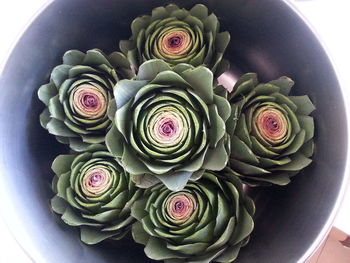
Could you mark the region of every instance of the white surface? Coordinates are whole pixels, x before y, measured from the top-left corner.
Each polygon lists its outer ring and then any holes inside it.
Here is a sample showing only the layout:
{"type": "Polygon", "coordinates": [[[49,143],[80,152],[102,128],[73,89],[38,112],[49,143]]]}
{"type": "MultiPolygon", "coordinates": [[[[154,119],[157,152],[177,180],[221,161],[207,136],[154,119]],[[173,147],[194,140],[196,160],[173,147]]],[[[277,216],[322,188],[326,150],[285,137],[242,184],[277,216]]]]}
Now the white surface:
{"type": "MultiPolygon", "coordinates": [[[[345,96],[350,98],[350,75],[349,71],[350,51],[350,36],[349,32],[350,22],[350,14],[349,16],[350,4],[348,0],[319,0],[305,1],[299,0],[294,3],[314,26],[327,48],[335,64],[338,71],[342,77],[342,83],[345,88],[345,96]]],[[[0,73],[4,60],[18,37],[36,12],[48,0],[13,0],[0,3],[0,32],[1,36],[0,47],[0,73]]],[[[4,223],[0,219],[0,262],[23,263],[30,263],[31,261],[17,244],[7,229],[4,223]]],[[[350,234],[350,188],[348,187],[347,193],[341,208],[333,225],[350,234]]]]}

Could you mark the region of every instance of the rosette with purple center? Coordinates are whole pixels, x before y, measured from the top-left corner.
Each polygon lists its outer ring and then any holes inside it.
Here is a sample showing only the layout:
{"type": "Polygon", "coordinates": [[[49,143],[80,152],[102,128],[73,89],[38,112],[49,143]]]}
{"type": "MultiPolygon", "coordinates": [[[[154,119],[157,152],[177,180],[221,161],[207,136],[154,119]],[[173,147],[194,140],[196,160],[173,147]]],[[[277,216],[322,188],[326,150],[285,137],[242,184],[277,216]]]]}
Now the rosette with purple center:
{"type": "Polygon", "coordinates": [[[189,182],[183,190],[176,192],[172,192],[163,185],[157,185],[146,190],[144,196],[135,203],[132,209],[132,214],[137,220],[132,229],[133,238],[138,243],[145,245],[145,253],[150,259],[181,263],[190,262],[231,262],[236,259],[240,249],[247,244],[254,225],[252,217],[255,209],[253,201],[244,194],[242,185],[239,179],[228,170],[215,173],[206,171],[200,180],[193,182],[189,182]]]}
{"type": "Polygon", "coordinates": [[[105,146],[95,144],[89,146],[86,152],[79,154],[61,155],[57,157],[53,163],[52,168],[56,175],[53,181],[53,188],[57,194],[51,201],[52,209],[57,213],[62,215],[62,220],[69,225],[79,227],[81,231],[81,240],[87,244],[95,244],[107,239],[121,239],[130,229],[131,225],[134,221],[130,214],[131,204],[141,196],[143,191],[135,186],[131,181],[129,176],[110,154],[106,150],[105,146]]]}
{"type": "Polygon", "coordinates": [[[308,96],[290,96],[289,92],[294,83],[291,79],[284,77],[265,83],[258,83],[256,74],[249,73],[242,76],[236,84],[232,92],[229,96],[232,112],[227,129],[231,136],[231,153],[229,165],[237,175],[246,183],[252,186],[273,184],[284,185],[289,183],[291,177],[310,164],[313,151],[314,122],[310,114],[315,108],[308,96]]]}
{"type": "Polygon", "coordinates": [[[65,144],[69,144],[71,148],[77,151],[84,151],[89,144],[105,142],[104,141],[107,130],[111,127],[111,122],[107,115],[107,108],[109,103],[113,97],[113,87],[119,79],[129,78],[134,75],[131,71],[128,61],[121,53],[115,52],[108,56],[104,55],[100,50],[94,49],[84,53],[77,50],[71,50],[66,52],[63,57],[63,64],[56,67],[52,70],[50,83],[41,86],[38,92],[39,99],[43,101],[47,107],[41,115],[40,120],[43,127],[47,129],[50,133],[56,135],[57,140],[65,144]]]}
{"type": "Polygon", "coordinates": [[[172,3],[170,5],[153,9],[151,16],[142,16],[135,19],[131,25],[132,35],[130,40],[124,40],[120,41],[120,48],[125,55],[127,55],[132,65],[137,69],[144,62],[151,59],[161,59],[172,65],[176,65],[180,63],[187,63],[196,66],[203,65],[209,67],[217,76],[224,72],[229,67],[228,62],[222,59],[226,48],[230,40],[230,34],[227,32],[219,32],[220,28],[220,24],[215,14],[208,14],[208,10],[206,6],[198,4],[189,10],[182,9],[172,3]]]}
{"type": "Polygon", "coordinates": [[[203,66],[195,68],[187,64],[180,64],[172,68],[162,60],[151,60],[141,65],[136,79],[119,81],[115,88],[115,97],[117,109],[114,119],[114,125],[106,137],[106,144],[111,153],[115,155],[128,172],[139,187],[146,188],[155,184],[160,181],[173,190],[181,190],[189,179],[195,180],[199,178],[205,169],[220,170],[224,168],[228,160],[229,146],[225,123],[230,113],[230,107],[227,99],[214,93],[213,75],[211,71],[203,66]]]}

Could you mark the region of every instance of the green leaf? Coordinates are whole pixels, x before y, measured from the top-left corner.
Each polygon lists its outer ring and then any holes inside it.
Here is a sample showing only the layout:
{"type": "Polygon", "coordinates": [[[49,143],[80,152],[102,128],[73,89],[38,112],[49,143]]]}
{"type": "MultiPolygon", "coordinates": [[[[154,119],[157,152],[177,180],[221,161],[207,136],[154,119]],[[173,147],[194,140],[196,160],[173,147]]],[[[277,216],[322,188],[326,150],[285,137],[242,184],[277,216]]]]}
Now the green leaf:
{"type": "Polygon", "coordinates": [[[114,209],[112,210],[108,210],[104,212],[99,213],[94,215],[87,215],[83,214],[82,216],[85,218],[93,220],[100,223],[107,223],[113,221],[118,218],[119,212],[120,214],[120,209],[114,209]]]}
{"type": "Polygon", "coordinates": [[[65,53],[63,57],[63,64],[69,65],[73,66],[81,64],[86,54],[78,50],[70,50],[66,52],[65,53]]]}
{"type": "Polygon", "coordinates": [[[230,238],[234,229],[235,229],[235,218],[233,217],[231,217],[228,223],[227,223],[225,231],[222,234],[215,243],[213,243],[209,248],[208,246],[208,251],[218,249],[226,245],[230,238]]]}
{"type": "Polygon", "coordinates": [[[202,168],[217,171],[222,170],[226,165],[228,161],[228,154],[230,154],[226,152],[225,144],[225,140],[221,139],[218,143],[215,148],[208,148],[208,150],[203,163],[202,168]]]}
{"type": "Polygon", "coordinates": [[[297,134],[292,143],[286,150],[286,151],[281,154],[281,156],[285,156],[296,153],[301,147],[304,143],[305,139],[305,134],[306,136],[305,130],[301,129],[301,131],[297,134]]]}
{"type": "Polygon", "coordinates": [[[56,194],[51,200],[51,207],[54,212],[59,214],[63,214],[65,211],[68,205],[66,201],[58,196],[56,194]]]}
{"type": "Polygon", "coordinates": [[[133,182],[134,182],[137,187],[142,188],[149,188],[155,185],[161,181],[156,177],[154,175],[146,174],[142,174],[140,175],[131,175],[131,178],[133,182]]]}
{"type": "Polygon", "coordinates": [[[149,81],[153,79],[157,76],[157,74],[163,71],[171,70],[170,66],[165,62],[163,60],[157,59],[153,59],[143,63],[139,68],[138,74],[137,75],[137,79],[140,80],[147,80],[149,81]]]}
{"type": "Polygon", "coordinates": [[[211,14],[203,20],[205,31],[208,32],[208,31],[213,33],[216,34],[218,30],[219,23],[217,17],[213,13],[211,14]]]}
{"type": "MultiPolygon", "coordinates": [[[[212,221],[202,228],[198,230],[191,235],[185,237],[183,241],[184,242],[189,243],[204,242],[208,243],[212,241],[213,235],[214,234],[213,231],[215,226],[215,222],[212,221]]],[[[205,216],[211,216],[209,215],[202,215],[205,216]]]]}
{"type": "Polygon", "coordinates": [[[203,101],[207,104],[209,104],[213,103],[213,95],[214,97],[213,88],[213,74],[208,68],[201,66],[194,69],[185,71],[181,74],[184,79],[189,83],[196,94],[200,96],[203,101]]]}
{"type": "Polygon", "coordinates": [[[308,166],[312,161],[312,160],[306,157],[302,154],[301,153],[297,153],[292,156],[289,157],[293,160],[287,164],[271,169],[273,171],[298,171],[308,166]]]}
{"type": "Polygon", "coordinates": [[[46,128],[48,129],[49,133],[55,135],[59,136],[72,137],[78,137],[78,135],[69,129],[63,122],[56,119],[52,119],[47,123],[46,128]]]}
{"type": "Polygon", "coordinates": [[[47,129],[47,125],[50,121],[51,120],[50,113],[48,109],[49,108],[45,108],[45,109],[40,115],[39,120],[40,118],[40,123],[43,128],[47,129]]]}
{"type": "Polygon", "coordinates": [[[224,32],[218,33],[216,36],[216,40],[215,47],[217,52],[219,52],[224,53],[230,41],[230,33],[226,31],[224,32]]]}
{"type": "Polygon", "coordinates": [[[309,158],[313,155],[314,151],[314,146],[315,148],[314,141],[312,140],[310,140],[307,142],[301,147],[300,152],[304,154],[305,156],[309,158]]]}
{"type": "Polygon", "coordinates": [[[190,87],[190,84],[184,80],[181,76],[173,71],[162,71],[164,72],[160,72],[150,83],[151,84],[160,84],[171,85],[172,87],[181,88],[186,88],[190,87]]]}
{"type": "Polygon", "coordinates": [[[66,199],[66,191],[70,184],[70,172],[66,172],[68,173],[61,174],[57,182],[57,188],[58,196],[64,199],[66,199]]]}
{"type": "Polygon", "coordinates": [[[237,224],[229,242],[231,245],[235,245],[239,242],[240,242],[248,236],[250,235],[253,230],[254,226],[254,222],[251,216],[244,207],[240,206],[240,214],[238,219],[237,217],[237,224]]]}
{"type": "Polygon", "coordinates": [[[143,162],[141,162],[135,154],[135,152],[131,150],[129,145],[124,144],[124,149],[121,161],[125,170],[131,174],[140,174],[149,173],[149,171],[143,162]]]}
{"type": "Polygon", "coordinates": [[[71,226],[80,226],[85,225],[98,227],[102,225],[100,224],[88,222],[86,219],[83,218],[70,207],[67,207],[63,214],[61,218],[65,223],[71,226]]]}
{"type": "Polygon", "coordinates": [[[106,239],[114,236],[115,234],[115,232],[102,232],[98,229],[97,229],[90,227],[84,226],[80,228],[81,232],[81,241],[85,243],[85,244],[92,245],[99,243],[106,239]]]}
{"type": "Polygon", "coordinates": [[[167,248],[165,242],[157,238],[151,236],[148,241],[145,247],[144,251],[147,256],[148,257],[155,260],[161,260],[173,258],[179,258],[183,257],[179,253],[172,251],[167,248]]]}
{"type": "Polygon", "coordinates": [[[143,80],[142,81],[138,80],[122,80],[118,82],[114,88],[114,93],[116,104],[117,104],[117,108],[119,108],[123,106],[132,99],[133,99],[136,94],[143,86],[147,85],[148,82],[143,80]]]}
{"type": "Polygon", "coordinates": [[[202,20],[203,19],[208,16],[208,9],[205,5],[201,4],[195,4],[197,5],[193,6],[191,10],[189,11],[191,15],[192,15],[202,20]]]}
{"type": "Polygon", "coordinates": [[[73,155],[61,155],[57,156],[53,162],[51,167],[55,174],[60,175],[67,172],[71,170],[71,165],[76,156],[76,155],[71,154],[73,155]]]}
{"type": "Polygon", "coordinates": [[[50,83],[45,84],[40,87],[38,91],[38,97],[47,107],[49,104],[49,102],[51,98],[58,94],[58,92],[57,87],[53,84],[55,83],[50,82],[50,83]]]}
{"type": "Polygon", "coordinates": [[[63,107],[59,100],[59,96],[57,93],[57,95],[51,98],[48,105],[49,110],[52,118],[59,119],[57,120],[64,121],[65,119],[65,115],[63,107]]]}
{"type": "Polygon", "coordinates": [[[113,124],[111,128],[106,135],[106,139],[105,140],[108,151],[112,153],[115,156],[119,158],[122,157],[124,148],[123,143],[124,140],[122,135],[121,134],[115,126],[113,124]]]}
{"type": "Polygon", "coordinates": [[[208,243],[197,243],[178,245],[173,245],[169,243],[167,243],[167,248],[173,251],[176,251],[184,254],[190,256],[192,256],[199,253],[204,252],[209,245],[208,243]]]}
{"type": "Polygon", "coordinates": [[[71,149],[75,151],[80,152],[85,151],[90,144],[82,142],[81,138],[69,138],[69,144],[71,149]]]}
{"type": "Polygon", "coordinates": [[[150,236],[144,231],[141,223],[139,222],[137,222],[132,225],[132,235],[135,242],[141,244],[146,245],[150,236]]]}
{"type": "Polygon", "coordinates": [[[60,66],[56,66],[52,71],[51,75],[51,79],[55,85],[55,86],[59,88],[65,79],[66,80],[69,76],[69,71],[72,67],[73,66],[65,65],[58,65],[60,66]]]}
{"type": "Polygon", "coordinates": [[[176,171],[172,173],[170,173],[159,175],[155,175],[167,188],[173,191],[178,191],[183,189],[186,185],[190,178],[192,174],[192,172],[182,171],[176,171]]]}
{"type": "Polygon", "coordinates": [[[242,245],[240,244],[236,244],[238,245],[228,247],[223,253],[216,258],[215,257],[215,262],[225,263],[230,262],[232,262],[237,258],[242,245]]]}
{"type": "Polygon", "coordinates": [[[259,167],[242,162],[234,159],[230,159],[229,162],[231,167],[232,167],[241,173],[247,175],[262,175],[271,173],[269,171],[259,167]]]}
{"type": "Polygon", "coordinates": [[[309,116],[296,115],[300,125],[300,127],[304,129],[306,133],[305,138],[305,143],[314,137],[314,121],[313,117],[309,116]]]}
{"type": "Polygon", "coordinates": [[[236,136],[234,135],[231,139],[231,157],[241,161],[250,163],[251,164],[255,164],[255,165],[259,164],[259,160],[258,159],[249,147],[241,140],[236,136]]]}
{"type": "Polygon", "coordinates": [[[145,28],[149,25],[151,21],[151,17],[149,16],[143,16],[139,17],[136,17],[138,18],[134,19],[131,25],[131,28],[133,37],[137,36],[141,30],[145,28]]]}
{"type": "Polygon", "coordinates": [[[218,105],[217,106],[218,112],[220,116],[225,122],[229,119],[231,112],[231,107],[229,102],[223,97],[216,95],[214,95],[214,104],[218,105]]]}
{"type": "Polygon", "coordinates": [[[112,69],[112,66],[105,56],[101,51],[96,49],[91,49],[93,50],[88,50],[82,64],[86,65],[95,66],[103,64],[106,65],[112,69]]]}
{"type": "Polygon", "coordinates": [[[308,115],[313,112],[316,108],[315,107],[308,96],[306,95],[302,96],[289,96],[289,99],[294,102],[293,103],[297,105],[297,109],[296,114],[303,115],[308,115]]]}
{"type": "Polygon", "coordinates": [[[286,96],[289,94],[291,89],[294,85],[294,81],[291,79],[285,76],[283,76],[278,79],[270,81],[269,83],[279,87],[280,89],[280,93],[281,93],[286,96]]]}
{"type": "Polygon", "coordinates": [[[120,40],[119,43],[119,48],[125,56],[126,55],[127,55],[129,50],[131,50],[135,48],[135,45],[133,41],[129,40],[120,40]]]}

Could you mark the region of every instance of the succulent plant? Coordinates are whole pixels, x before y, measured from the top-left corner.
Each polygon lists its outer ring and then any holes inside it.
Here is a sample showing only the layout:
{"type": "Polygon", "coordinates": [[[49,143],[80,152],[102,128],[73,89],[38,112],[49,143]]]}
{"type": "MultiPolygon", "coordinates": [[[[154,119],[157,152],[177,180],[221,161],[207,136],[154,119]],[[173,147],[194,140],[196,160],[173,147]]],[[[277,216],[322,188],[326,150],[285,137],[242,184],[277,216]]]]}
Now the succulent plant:
{"type": "Polygon", "coordinates": [[[227,32],[219,32],[220,28],[219,22],[215,14],[208,14],[208,10],[206,6],[199,4],[195,5],[191,10],[181,9],[173,4],[163,7],[158,7],[153,10],[151,15],[140,16],[133,21],[131,25],[132,35],[130,40],[124,40],[120,41],[120,49],[128,58],[135,69],[138,69],[141,64],[146,61],[152,59],[162,59],[172,65],[183,63],[187,63],[195,66],[204,65],[210,68],[217,76],[224,72],[228,69],[229,65],[227,61],[222,59],[226,48],[230,40],[230,34],[227,32]]]}
{"type": "Polygon", "coordinates": [[[51,73],[50,82],[40,87],[38,91],[38,97],[47,106],[40,116],[41,125],[57,138],[58,141],[65,144],[69,144],[72,149],[76,151],[84,151],[89,144],[100,143],[104,142],[105,136],[107,131],[111,126],[111,122],[107,115],[107,107],[110,100],[113,96],[113,87],[119,79],[130,78],[134,76],[130,68],[129,62],[123,54],[115,52],[107,56],[97,49],[93,49],[84,53],[77,50],[71,50],[66,52],[63,57],[63,64],[55,67],[51,73]]]}
{"type": "Polygon", "coordinates": [[[218,173],[205,172],[202,178],[195,182],[189,182],[183,190],[176,192],[172,192],[160,184],[146,190],[145,195],[136,202],[132,208],[132,215],[138,220],[132,227],[133,238],[138,243],[145,245],[144,251],[149,258],[156,260],[163,260],[167,263],[198,262],[204,263],[215,262],[231,262],[235,260],[241,248],[247,244],[254,225],[252,217],[255,210],[253,201],[244,194],[240,180],[228,171],[222,171],[218,173]]]}
{"type": "Polygon", "coordinates": [[[214,94],[213,74],[208,68],[201,66],[195,68],[187,64],[179,64],[172,68],[165,61],[156,59],[148,61],[141,65],[136,78],[132,80],[122,80],[117,83],[114,92],[116,103],[116,114],[111,116],[114,120],[114,124],[106,137],[106,144],[109,150],[132,176],[135,183],[140,187],[147,188],[161,181],[171,190],[181,190],[186,184],[189,179],[195,180],[199,178],[205,169],[220,170],[227,165],[229,151],[229,139],[226,132],[225,123],[230,114],[230,106],[225,97],[214,94]]]}
{"type": "Polygon", "coordinates": [[[87,244],[95,244],[109,238],[115,240],[120,239],[130,231],[131,224],[135,221],[131,215],[131,207],[136,200],[143,194],[143,190],[136,187],[130,179],[130,177],[108,152],[105,146],[97,144],[87,146],[87,150],[83,153],[77,154],[59,155],[52,164],[52,168],[56,175],[53,180],[52,186],[56,194],[51,200],[51,204],[53,211],[61,215],[62,220],[67,224],[71,226],[76,226],[80,228],[81,236],[81,240],[87,244]]]}
{"type": "Polygon", "coordinates": [[[312,162],[311,157],[314,150],[314,124],[313,117],[308,115],[316,109],[308,96],[288,96],[294,83],[290,78],[284,77],[265,83],[259,83],[255,73],[247,73],[238,80],[228,98],[231,103],[231,115],[228,121],[227,130],[231,139],[231,153],[229,161],[229,166],[235,174],[250,186],[261,186],[274,184],[279,185],[285,185],[289,183],[291,178],[312,162]]]}

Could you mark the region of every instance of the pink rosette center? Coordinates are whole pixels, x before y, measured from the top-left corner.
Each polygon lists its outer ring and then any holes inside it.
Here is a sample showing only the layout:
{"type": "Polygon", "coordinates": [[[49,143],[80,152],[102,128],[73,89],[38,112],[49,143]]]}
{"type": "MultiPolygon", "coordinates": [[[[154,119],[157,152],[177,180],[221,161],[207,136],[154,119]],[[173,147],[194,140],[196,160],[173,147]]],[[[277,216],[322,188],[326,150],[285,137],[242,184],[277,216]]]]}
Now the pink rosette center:
{"type": "Polygon", "coordinates": [[[169,55],[176,55],[174,56],[187,54],[191,47],[191,42],[190,35],[185,31],[180,30],[176,31],[171,31],[166,33],[161,39],[160,45],[159,48],[161,54],[166,56],[169,55]]]}
{"type": "Polygon", "coordinates": [[[76,88],[73,94],[73,103],[72,107],[75,111],[75,112],[84,117],[95,119],[104,116],[106,112],[108,104],[106,94],[104,90],[96,88],[95,86],[85,84],[76,88]]]}
{"type": "Polygon", "coordinates": [[[192,196],[190,196],[187,194],[179,194],[172,196],[167,202],[167,212],[169,216],[173,219],[177,221],[184,221],[190,218],[194,211],[195,211],[196,205],[194,201],[192,196]]]}
{"type": "Polygon", "coordinates": [[[111,180],[110,173],[107,169],[103,168],[89,168],[91,169],[87,170],[83,178],[83,184],[82,186],[84,193],[90,196],[93,195],[93,196],[98,195],[108,190],[112,182],[111,180]]]}
{"type": "Polygon", "coordinates": [[[170,112],[165,112],[163,113],[158,115],[154,123],[153,128],[153,132],[155,139],[158,143],[165,144],[172,144],[177,141],[179,140],[182,135],[183,131],[183,122],[181,118],[177,114],[170,112]]]}
{"type": "Polygon", "coordinates": [[[282,139],[286,136],[287,132],[287,122],[284,116],[279,110],[273,109],[265,109],[258,114],[256,118],[256,125],[262,137],[267,140],[273,142],[278,141],[282,139]]]}

